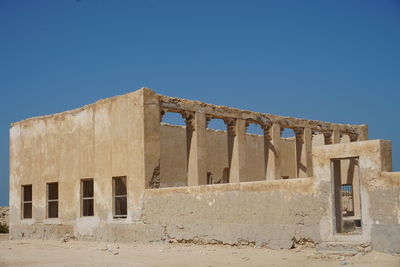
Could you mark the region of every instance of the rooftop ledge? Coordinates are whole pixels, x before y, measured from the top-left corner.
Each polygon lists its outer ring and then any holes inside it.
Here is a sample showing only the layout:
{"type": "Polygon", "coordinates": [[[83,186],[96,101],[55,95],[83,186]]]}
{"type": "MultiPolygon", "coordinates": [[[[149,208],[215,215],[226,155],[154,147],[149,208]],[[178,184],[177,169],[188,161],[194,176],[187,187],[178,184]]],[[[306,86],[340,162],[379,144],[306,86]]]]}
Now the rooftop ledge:
{"type": "Polygon", "coordinates": [[[73,115],[79,112],[87,109],[99,103],[113,100],[117,98],[126,96],[137,93],[141,93],[146,97],[155,97],[162,111],[167,112],[198,112],[205,113],[210,118],[218,118],[225,119],[229,118],[238,119],[244,119],[251,123],[267,124],[272,123],[279,123],[284,128],[308,127],[315,131],[327,131],[338,130],[342,133],[349,134],[361,134],[366,131],[368,126],[365,124],[358,125],[348,124],[340,124],[314,120],[309,120],[292,117],[281,116],[239,109],[225,106],[210,104],[204,102],[193,100],[189,100],[181,98],[165,96],[157,93],[148,88],[144,87],[140,89],[126,94],[99,100],[94,103],[86,105],[82,107],[54,114],[34,117],[17,122],[11,124],[11,127],[32,120],[40,120],[69,114],[73,115]]]}

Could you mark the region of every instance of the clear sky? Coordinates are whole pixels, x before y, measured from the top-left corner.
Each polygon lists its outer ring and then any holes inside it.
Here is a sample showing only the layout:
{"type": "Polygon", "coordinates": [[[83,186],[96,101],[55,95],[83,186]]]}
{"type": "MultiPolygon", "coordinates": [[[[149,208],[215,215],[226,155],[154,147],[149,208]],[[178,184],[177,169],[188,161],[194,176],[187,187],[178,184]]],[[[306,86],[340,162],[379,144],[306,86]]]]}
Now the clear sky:
{"type": "Polygon", "coordinates": [[[400,170],[400,0],[341,0],[329,1],[313,0],[240,1],[108,0],[55,0],[41,1],[0,0],[0,205],[8,205],[8,166],[9,124],[33,116],[49,114],[75,108],[108,97],[132,91],[144,86],[166,95],[181,97],[268,113],[341,123],[369,124],[370,139],[392,139],[394,170],[400,170]]]}

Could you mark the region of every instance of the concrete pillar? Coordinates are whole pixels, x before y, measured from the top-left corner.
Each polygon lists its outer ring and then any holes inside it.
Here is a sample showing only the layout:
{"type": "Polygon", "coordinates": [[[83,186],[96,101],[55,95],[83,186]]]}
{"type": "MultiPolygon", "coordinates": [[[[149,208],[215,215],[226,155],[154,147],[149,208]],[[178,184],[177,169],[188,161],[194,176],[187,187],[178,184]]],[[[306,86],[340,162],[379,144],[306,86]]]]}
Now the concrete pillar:
{"type": "Polygon", "coordinates": [[[296,136],[295,141],[295,154],[296,156],[295,161],[296,173],[296,177],[300,178],[309,177],[313,176],[312,165],[312,132],[311,128],[294,128],[295,136],[296,136]]]}
{"type": "Polygon", "coordinates": [[[359,132],[358,141],[363,141],[368,140],[368,125],[363,125],[361,126],[360,127],[359,132]]]}
{"type": "Polygon", "coordinates": [[[230,151],[230,163],[229,167],[230,171],[229,176],[229,183],[238,183],[242,181],[246,178],[244,173],[245,169],[246,151],[245,152],[246,146],[246,121],[242,119],[236,119],[234,125],[232,125],[232,120],[228,126],[228,147],[230,151]]]}
{"type": "Polygon", "coordinates": [[[293,131],[295,134],[295,160],[294,158],[295,166],[295,177],[305,177],[306,175],[306,163],[304,162],[305,158],[304,156],[303,158],[303,153],[305,150],[303,146],[304,142],[304,129],[302,128],[294,128],[293,131]]]}
{"type": "Polygon", "coordinates": [[[269,126],[261,126],[263,127],[264,135],[264,176],[266,180],[269,175],[268,172],[273,170],[270,170],[269,167],[269,158],[270,148],[271,150],[273,146],[271,140],[272,139],[270,133],[271,127],[269,126]]]}
{"type": "Polygon", "coordinates": [[[281,161],[280,153],[281,147],[280,149],[281,137],[281,127],[279,123],[273,123],[273,124],[270,130],[270,135],[271,139],[268,144],[268,165],[267,169],[266,178],[268,180],[281,179],[281,164],[280,159],[281,161]]]}
{"type": "Polygon", "coordinates": [[[333,131],[333,135],[332,138],[333,144],[339,144],[340,142],[340,131],[338,129],[334,129],[333,131]]]}
{"type": "MultiPolygon", "coordinates": [[[[302,144],[300,161],[299,162],[297,166],[297,177],[302,178],[307,177],[311,177],[313,176],[312,155],[312,132],[311,128],[304,128],[302,131],[302,136],[301,140],[302,144]]],[[[301,141],[296,139],[296,148],[298,147],[297,143],[301,141]]]]}
{"type": "Polygon", "coordinates": [[[333,190],[334,195],[333,193],[334,200],[333,198],[334,210],[334,222],[336,230],[336,233],[342,233],[343,226],[342,213],[341,192],[341,161],[339,160],[332,160],[333,176],[333,190]]]}
{"type": "MultiPolygon", "coordinates": [[[[311,177],[313,176],[313,172],[312,153],[312,132],[311,128],[305,128],[304,131],[304,139],[303,150],[302,154],[303,162],[305,162],[306,169],[305,173],[305,177],[311,177]]],[[[302,177],[304,176],[300,176],[298,177],[302,177]]]]}
{"type": "Polygon", "coordinates": [[[332,131],[328,130],[329,131],[324,131],[323,133],[324,137],[324,141],[325,145],[333,144],[332,143],[332,131]]]}
{"type": "Polygon", "coordinates": [[[234,119],[224,119],[224,123],[226,124],[227,128],[227,137],[228,157],[228,168],[227,172],[228,174],[228,178],[225,182],[229,183],[230,181],[230,176],[232,163],[233,151],[234,141],[236,133],[235,128],[236,123],[234,119]]]}
{"type": "Polygon", "coordinates": [[[197,112],[196,114],[187,114],[186,121],[187,143],[188,171],[187,169],[188,177],[188,186],[192,186],[201,185],[207,184],[207,174],[206,167],[207,169],[206,160],[207,155],[206,138],[206,117],[204,113],[197,112]]]}
{"type": "Polygon", "coordinates": [[[361,220],[361,204],[360,189],[359,172],[359,168],[358,159],[356,158],[352,158],[350,159],[349,170],[350,168],[349,173],[352,172],[353,174],[353,178],[351,183],[353,188],[353,198],[354,216],[360,218],[361,220]]]}

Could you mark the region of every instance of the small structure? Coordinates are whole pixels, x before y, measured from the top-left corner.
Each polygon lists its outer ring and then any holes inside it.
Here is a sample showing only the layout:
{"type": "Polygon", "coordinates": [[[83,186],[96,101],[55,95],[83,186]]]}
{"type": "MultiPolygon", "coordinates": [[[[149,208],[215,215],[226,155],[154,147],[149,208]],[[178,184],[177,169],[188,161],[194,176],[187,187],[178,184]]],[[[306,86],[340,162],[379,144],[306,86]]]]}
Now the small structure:
{"type": "Polygon", "coordinates": [[[57,114],[33,118],[12,124],[10,132],[10,238],[59,238],[66,234],[82,239],[130,241],[149,241],[172,240],[190,242],[237,244],[241,243],[265,245],[274,248],[290,248],[297,242],[307,241],[322,244],[329,242],[347,242],[372,244],[373,249],[389,252],[400,252],[400,173],[391,172],[391,141],[368,140],[368,125],[347,125],[300,119],[253,112],[159,95],[149,89],[144,88],[131,93],[102,100],[78,109],[57,114]],[[169,112],[181,113],[187,127],[175,126],[162,123],[163,115],[169,112]],[[226,131],[209,130],[206,123],[213,119],[222,119],[227,127],[226,131]],[[264,135],[247,134],[246,129],[249,124],[258,124],[264,135]],[[293,129],[294,137],[285,139],[281,135],[283,129],[293,129]]]}

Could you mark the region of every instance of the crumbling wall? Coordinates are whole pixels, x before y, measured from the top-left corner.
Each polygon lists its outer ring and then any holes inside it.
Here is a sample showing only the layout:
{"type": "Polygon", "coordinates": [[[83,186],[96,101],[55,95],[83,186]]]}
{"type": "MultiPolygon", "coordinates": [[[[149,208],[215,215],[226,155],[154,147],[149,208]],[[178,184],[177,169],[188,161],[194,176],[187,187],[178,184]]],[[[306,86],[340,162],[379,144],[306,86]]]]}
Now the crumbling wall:
{"type": "Polygon", "coordinates": [[[392,253],[400,253],[400,173],[383,172],[379,179],[382,181],[372,188],[369,194],[371,206],[369,212],[372,219],[371,240],[372,241],[374,250],[392,253]]]}
{"type": "Polygon", "coordinates": [[[128,223],[124,220],[100,221],[96,217],[81,218],[76,220],[64,221],[54,224],[39,222],[29,224],[14,224],[12,238],[16,239],[31,238],[59,239],[72,238],[103,241],[136,242],[165,241],[237,244],[255,244],[275,249],[284,248],[291,248],[296,240],[311,240],[318,243],[322,240],[320,233],[322,228],[327,226],[325,222],[328,215],[328,197],[329,185],[325,183],[315,187],[311,178],[304,178],[290,180],[268,181],[234,184],[224,184],[220,185],[154,189],[146,189],[143,199],[143,216],[141,221],[128,223]]]}
{"type": "Polygon", "coordinates": [[[165,228],[166,239],[189,242],[194,241],[204,243],[218,243],[237,244],[243,242],[267,246],[275,249],[280,248],[292,248],[293,240],[308,239],[317,242],[321,241],[321,227],[327,227],[323,222],[328,215],[329,203],[327,196],[330,189],[327,183],[314,187],[310,178],[298,179],[232,184],[178,188],[169,188],[154,190],[146,190],[144,201],[144,223],[151,225],[160,225],[165,228]]]}

